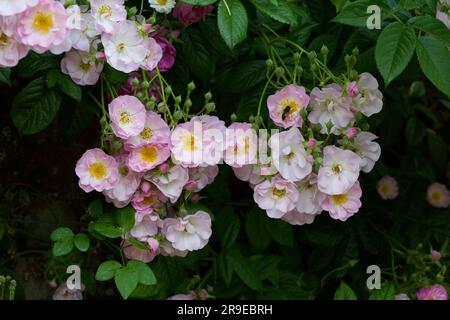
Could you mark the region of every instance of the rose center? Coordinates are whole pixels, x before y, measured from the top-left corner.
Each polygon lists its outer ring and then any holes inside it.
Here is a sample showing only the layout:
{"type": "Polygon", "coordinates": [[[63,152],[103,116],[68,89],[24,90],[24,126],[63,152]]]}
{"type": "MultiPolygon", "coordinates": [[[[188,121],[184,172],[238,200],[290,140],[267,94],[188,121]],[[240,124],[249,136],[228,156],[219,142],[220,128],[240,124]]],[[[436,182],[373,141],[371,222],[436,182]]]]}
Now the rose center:
{"type": "Polygon", "coordinates": [[[96,179],[100,180],[106,176],[107,170],[105,164],[102,162],[95,162],[89,166],[89,171],[90,175],[96,179]]]}
{"type": "Polygon", "coordinates": [[[345,204],[348,200],[348,198],[346,194],[338,194],[340,195],[335,195],[331,196],[332,201],[337,205],[341,205],[345,204]]]}
{"type": "Polygon", "coordinates": [[[146,162],[151,163],[155,162],[158,156],[158,153],[156,148],[152,146],[149,146],[142,148],[139,153],[140,153],[141,159],[146,162]]]}
{"type": "Polygon", "coordinates": [[[130,122],[131,120],[131,115],[127,112],[125,111],[120,114],[120,123],[122,124],[126,124],[130,122]]]}
{"type": "Polygon", "coordinates": [[[99,9],[98,13],[99,13],[100,16],[109,17],[112,15],[112,10],[110,6],[106,5],[102,5],[99,9]]]}
{"type": "Polygon", "coordinates": [[[151,136],[152,138],[153,133],[151,129],[146,127],[146,128],[143,129],[140,134],[140,137],[145,140],[150,140],[151,136]]]}
{"type": "Polygon", "coordinates": [[[54,24],[53,21],[53,17],[49,14],[47,14],[41,11],[38,11],[35,16],[32,25],[33,28],[38,31],[42,33],[48,33],[51,28],[52,28],[54,24]]]}
{"type": "Polygon", "coordinates": [[[340,174],[342,171],[342,166],[338,164],[333,166],[332,165],[332,170],[334,174],[340,174]]]}
{"type": "Polygon", "coordinates": [[[286,190],[284,189],[279,189],[275,188],[272,190],[272,194],[277,197],[282,197],[286,194],[286,190]]]}

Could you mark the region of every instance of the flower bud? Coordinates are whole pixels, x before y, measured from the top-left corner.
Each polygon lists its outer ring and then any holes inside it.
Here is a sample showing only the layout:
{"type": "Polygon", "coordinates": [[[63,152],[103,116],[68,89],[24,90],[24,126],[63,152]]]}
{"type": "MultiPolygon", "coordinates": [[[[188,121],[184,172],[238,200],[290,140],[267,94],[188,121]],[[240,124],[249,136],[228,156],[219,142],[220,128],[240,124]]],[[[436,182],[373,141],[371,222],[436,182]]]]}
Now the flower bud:
{"type": "Polygon", "coordinates": [[[236,122],[237,120],[237,115],[234,113],[232,113],[230,117],[231,122],[236,122]]]}
{"type": "Polygon", "coordinates": [[[204,97],[206,101],[210,101],[212,98],[212,93],[211,92],[207,92],[204,97]]]}
{"type": "Polygon", "coordinates": [[[273,66],[273,61],[271,59],[267,59],[266,61],[266,65],[268,68],[272,68],[273,66]]]}
{"type": "Polygon", "coordinates": [[[168,95],[172,94],[172,89],[170,85],[165,88],[165,93],[168,95]]]}
{"type": "Polygon", "coordinates": [[[196,189],[197,185],[197,184],[195,180],[190,180],[186,183],[185,188],[187,190],[188,190],[192,191],[196,189]]]}
{"type": "Polygon", "coordinates": [[[310,139],[309,139],[307,143],[307,147],[312,149],[316,147],[317,143],[317,140],[313,138],[312,138],[310,139]]]}
{"type": "Polygon", "coordinates": [[[296,52],[295,52],[293,56],[294,62],[298,63],[299,62],[300,62],[301,57],[300,53],[296,52]]]}
{"type": "Polygon", "coordinates": [[[167,173],[169,170],[170,169],[168,163],[164,163],[159,166],[159,171],[162,173],[167,173]]]}
{"type": "Polygon", "coordinates": [[[145,181],[141,183],[140,187],[139,187],[142,192],[144,193],[148,193],[151,189],[151,184],[149,182],[145,181]]]}
{"type": "Polygon", "coordinates": [[[106,58],[106,56],[104,52],[102,51],[100,51],[95,54],[96,59],[100,61],[104,61],[106,58]]]}
{"type": "Polygon", "coordinates": [[[142,26],[142,30],[147,33],[151,31],[152,28],[152,24],[146,23],[145,22],[142,26]]]}
{"type": "Polygon", "coordinates": [[[359,93],[359,89],[356,82],[354,81],[347,85],[347,87],[346,91],[348,96],[352,97],[356,97],[359,93]]]}
{"type": "Polygon", "coordinates": [[[216,107],[214,102],[209,102],[211,103],[206,104],[205,109],[206,107],[206,112],[209,113],[214,112],[216,107]]]}
{"type": "Polygon", "coordinates": [[[178,110],[174,112],[173,117],[176,121],[177,121],[183,118],[183,113],[179,110],[178,110]]]}
{"type": "Polygon", "coordinates": [[[165,113],[167,109],[166,103],[162,102],[160,102],[157,107],[159,113],[165,113]]]}
{"type": "Polygon", "coordinates": [[[141,84],[141,85],[144,90],[148,89],[150,85],[148,81],[143,81],[141,84]]]}
{"type": "Polygon", "coordinates": [[[190,92],[196,89],[195,83],[192,81],[187,85],[187,90],[190,92]]]}
{"type": "Polygon", "coordinates": [[[281,77],[283,76],[285,72],[283,68],[279,67],[277,67],[275,71],[275,73],[277,77],[281,77]]]}
{"type": "Polygon", "coordinates": [[[352,139],[359,133],[359,129],[355,127],[350,127],[352,128],[348,128],[346,132],[346,136],[350,139],[352,139]]]}
{"type": "Polygon", "coordinates": [[[135,77],[132,81],[132,83],[134,87],[138,87],[140,82],[139,83],[139,79],[135,77]]]}
{"type": "Polygon", "coordinates": [[[184,104],[187,109],[188,109],[192,106],[192,102],[191,99],[187,99],[185,102],[185,104],[184,104]]]}
{"type": "Polygon", "coordinates": [[[174,100],[175,100],[175,104],[179,105],[182,101],[182,97],[180,96],[176,96],[174,100]]]}

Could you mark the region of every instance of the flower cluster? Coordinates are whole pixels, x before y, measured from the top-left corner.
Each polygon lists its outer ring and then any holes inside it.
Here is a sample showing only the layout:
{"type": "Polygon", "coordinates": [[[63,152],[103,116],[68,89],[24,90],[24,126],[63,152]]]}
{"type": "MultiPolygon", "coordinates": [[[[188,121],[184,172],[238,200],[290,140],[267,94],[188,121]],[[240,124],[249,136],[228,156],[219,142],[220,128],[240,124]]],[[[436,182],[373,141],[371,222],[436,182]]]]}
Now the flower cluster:
{"type": "Polygon", "coordinates": [[[270,160],[266,166],[262,163],[233,168],[239,179],[249,182],[254,190],[254,201],[272,218],[280,218],[292,224],[302,225],[312,223],[315,216],[326,210],[332,218],[344,221],[356,213],[361,206],[362,191],[358,179],[361,171],[370,173],[381,154],[380,146],[374,140],[378,137],[363,129],[368,126],[364,121],[364,116],[368,117],[380,111],[382,107],[382,95],[378,88],[377,80],[368,73],[363,73],[354,81],[348,81],[343,86],[336,83],[312,89],[309,96],[304,87],[293,84],[286,86],[266,99],[270,117],[275,125],[286,130],[272,134],[269,140],[270,160]]]}
{"type": "Polygon", "coordinates": [[[224,126],[222,122],[216,117],[206,115],[193,117],[190,121],[178,124],[171,135],[171,128],[159,113],[147,109],[139,99],[130,95],[121,95],[110,102],[108,106],[111,133],[107,137],[111,144],[111,156],[98,148],[87,150],[79,160],[75,170],[79,180],[79,185],[86,193],[95,190],[104,194],[106,201],[120,208],[130,205],[135,209],[135,226],[124,237],[123,249],[127,257],[149,262],[158,254],[184,256],[188,251],[199,250],[206,245],[211,235],[211,220],[209,214],[203,211],[190,212],[184,207],[188,202],[198,200],[198,192],[212,182],[218,173],[217,162],[190,162],[186,155],[197,150],[197,144],[202,143],[207,147],[213,148],[212,142],[206,138],[199,143],[194,135],[185,134],[184,128],[190,128],[199,123],[224,126]]]}
{"type": "Polygon", "coordinates": [[[70,5],[66,8],[60,1],[52,0],[16,0],[16,1],[0,1],[0,67],[13,67],[31,50],[38,53],[49,51],[54,54],[66,53],[61,61],[61,71],[71,77],[74,82],[80,85],[92,85],[97,82],[104,65],[105,61],[115,69],[128,73],[141,68],[150,72],[158,66],[160,71],[165,71],[171,68],[174,62],[175,54],[175,49],[165,37],[167,30],[154,24],[154,17],[146,20],[143,16],[133,16],[129,17],[123,0],[91,0],[89,6],[70,5]]]}

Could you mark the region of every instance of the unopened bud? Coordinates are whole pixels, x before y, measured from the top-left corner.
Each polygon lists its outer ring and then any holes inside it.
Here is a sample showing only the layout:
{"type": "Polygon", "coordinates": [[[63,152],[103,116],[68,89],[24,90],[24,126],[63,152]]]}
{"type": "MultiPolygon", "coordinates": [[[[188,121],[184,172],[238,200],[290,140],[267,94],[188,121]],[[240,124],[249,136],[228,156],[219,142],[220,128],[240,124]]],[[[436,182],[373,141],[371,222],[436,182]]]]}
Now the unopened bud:
{"type": "Polygon", "coordinates": [[[295,52],[293,56],[294,61],[297,63],[300,61],[301,57],[300,53],[296,52],[295,52]]]}
{"type": "Polygon", "coordinates": [[[192,102],[191,99],[187,99],[185,102],[185,104],[184,104],[187,109],[188,109],[192,106],[192,102]]]}
{"type": "Polygon", "coordinates": [[[283,76],[285,72],[283,68],[279,67],[277,67],[275,71],[275,73],[277,77],[281,77],[283,76]]]}
{"type": "Polygon", "coordinates": [[[141,183],[140,187],[139,187],[142,192],[144,193],[148,193],[151,189],[151,184],[149,182],[145,181],[141,183]]]}
{"type": "Polygon", "coordinates": [[[168,163],[164,163],[159,166],[159,171],[162,173],[167,173],[169,171],[169,167],[168,163]]]}
{"type": "Polygon", "coordinates": [[[197,187],[197,182],[194,180],[190,180],[186,183],[185,188],[187,190],[188,190],[192,191],[196,189],[197,187]]]}
{"type": "Polygon", "coordinates": [[[182,120],[183,114],[180,110],[178,110],[174,112],[173,116],[176,121],[180,120],[181,118],[182,120]]]}
{"type": "Polygon", "coordinates": [[[210,101],[212,98],[212,93],[211,92],[207,92],[204,97],[205,99],[205,101],[210,101]]]}
{"type": "Polygon", "coordinates": [[[180,96],[176,96],[174,100],[175,102],[175,104],[179,105],[182,101],[182,97],[180,96]]]}
{"type": "Polygon", "coordinates": [[[266,65],[268,68],[272,68],[273,66],[273,61],[271,59],[267,59],[266,61],[266,65]]]}
{"type": "Polygon", "coordinates": [[[171,86],[167,86],[165,89],[165,93],[168,95],[172,94],[172,90],[171,86]]]}
{"type": "Polygon", "coordinates": [[[313,138],[312,138],[310,139],[309,139],[307,143],[307,147],[312,149],[316,147],[317,143],[317,140],[313,138]]]}
{"type": "Polygon", "coordinates": [[[148,81],[143,81],[141,84],[141,85],[144,90],[148,89],[150,85],[148,81]]]}
{"type": "Polygon", "coordinates": [[[139,83],[139,79],[135,77],[132,81],[132,83],[134,87],[138,87],[140,82],[139,83]]]}
{"type": "Polygon", "coordinates": [[[206,107],[206,111],[209,112],[207,113],[214,112],[216,107],[215,104],[216,103],[211,102],[207,104],[206,103],[205,109],[206,107]]]}
{"type": "Polygon", "coordinates": [[[350,139],[352,139],[359,133],[359,129],[355,127],[350,127],[352,128],[348,128],[346,132],[346,136],[350,139]]]}
{"type": "Polygon", "coordinates": [[[234,113],[232,113],[230,117],[231,122],[236,122],[237,120],[237,115],[234,113]]]}
{"type": "Polygon", "coordinates": [[[196,89],[196,88],[195,84],[192,80],[187,86],[188,91],[190,92],[196,89]]]}

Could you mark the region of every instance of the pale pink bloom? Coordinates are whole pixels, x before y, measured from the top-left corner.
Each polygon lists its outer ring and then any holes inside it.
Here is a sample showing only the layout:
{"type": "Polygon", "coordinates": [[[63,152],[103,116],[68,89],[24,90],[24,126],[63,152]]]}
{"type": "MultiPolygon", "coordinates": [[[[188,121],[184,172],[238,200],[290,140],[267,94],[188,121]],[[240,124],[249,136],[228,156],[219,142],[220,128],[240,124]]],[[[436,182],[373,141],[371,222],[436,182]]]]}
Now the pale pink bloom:
{"type": "Polygon", "coordinates": [[[432,260],[437,261],[439,261],[441,258],[442,257],[440,252],[436,250],[431,250],[431,254],[432,260]]]}
{"type": "Polygon", "coordinates": [[[235,122],[226,129],[224,159],[225,163],[233,167],[240,167],[251,164],[256,164],[257,160],[257,136],[255,130],[254,131],[249,123],[241,123],[235,122]]]}
{"type": "Polygon", "coordinates": [[[150,237],[154,237],[158,232],[158,223],[159,219],[157,216],[153,215],[145,215],[141,221],[136,221],[135,225],[129,232],[130,235],[140,241],[145,241],[150,237]]]}
{"type": "Polygon", "coordinates": [[[275,124],[280,127],[287,128],[294,126],[297,127],[301,127],[303,123],[303,120],[299,112],[308,106],[310,99],[306,93],[304,87],[291,84],[276,92],[275,94],[268,97],[267,102],[270,117],[275,124]]]}
{"type": "Polygon", "coordinates": [[[397,198],[397,197],[399,193],[399,187],[397,181],[393,177],[389,176],[383,176],[377,183],[376,187],[377,191],[382,199],[387,200],[391,200],[397,198]]]}
{"type": "Polygon", "coordinates": [[[135,23],[131,21],[124,21],[119,23],[118,24],[117,31],[112,34],[102,34],[101,40],[103,44],[107,62],[114,68],[125,73],[129,73],[138,69],[144,61],[148,53],[148,48],[143,36],[139,31],[135,23]]]}
{"type": "Polygon", "coordinates": [[[13,17],[4,18],[6,17],[0,17],[0,67],[12,67],[18,64],[19,60],[26,56],[29,50],[28,46],[25,45],[16,39],[15,28],[11,28],[11,24],[16,25],[16,19],[13,17]]]}
{"type": "Polygon", "coordinates": [[[175,0],[148,0],[149,3],[151,8],[152,8],[158,12],[167,14],[170,13],[175,6],[176,4],[175,0]]]}
{"type": "MultiPolygon", "coordinates": [[[[68,289],[66,281],[63,281],[58,287],[55,291],[52,297],[53,300],[83,300],[83,296],[82,292],[84,289],[84,285],[82,285],[80,290],[75,288],[73,289],[68,289]]],[[[2,5],[0,1],[0,6],[2,5]]]]}
{"type": "Polygon", "coordinates": [[[317,181],[317,177],[315,173],[311,173],[308,177],[301,181],[297,182],[297,186],[299,193],[299,197],[298,201],[296,205],[296,210],[299,212],[311,215],[316,215],[322,212],[321,204],[324,199],[325,195],[318,190],[317,181]]]}
{"type": "Polygon", "coordinates": [[[240,167],[232,167],[232,169],[237,178],[242,181],[249,182],[251,186],[252,185],[256,185],[260,183],[264,180],[264,178],[261,174],[261,170],[260,166],[255,164],[256,165],[247,165],[240,167]]]}
{"type": "Polygon", "coordinates": [[[417,299],[420,300],[448,300],[448,295],[447,291],[445,287],[439,284],[437,284],[430,287],[426,287],[419,289],[416,293],[417,299]]]}
{"type": "Polygon", "coordinates": [[[163,144],[149,144],[131,150],[128,159],[128,165],[131,170],[138,172],[144,172],[152,169],[156,167],[166,161],[170,156],[170,151],[168,146],[163,144]]]}
{"type": "Polygon", "coordinates": [[[116,31],[119,31],[120,27],[117,22],[125,21],[127,16],[126,10],[124,6],[124,0],[90,0],[91,9],[91,13],[95,20],[95,25],[98,30],[108,33],[112,33],[116,31]]]}
{"type": "Polygon", "coordinates": [[[191,121],[189,122],[181,123],[176,126],[171,135],[171,143],[172,161],[177,164],[180,164],[186,167],[195,167],[201,165],[203,162],[203,133],[202,126],[199,122],[191,121]]]}
{"type": "Polygon", "coordinates": [[[102,150],[97,148],[86,151],[78,161],[76,165],[75,171],[80,180],[79,181],[79,186],[86,192],[90,192],[93,190],[100,192],[113,189],[116,185],[119,179],[118,165],[115,159],[107,154],[102,150]]]}
{"type": "Polygon", "coordinates": [[[279,176],[275,176],[270,181],[266,180],[254,187],[254,199],[260,208],[266,210],[268,216],[272,218],[280,218],[290,211],[292,211],[295,207],[299,198],[299,193],[295,184],[284,179],[279,176]]]}
{"type": "Polygon", "coordinates": [[[378,88],[379,86],[377,80],[369,73],[362,73],[357,83],[358,93],[357,95],[352,97],[352,110],[356,112],[360,112],[369,118],[372,115],[381,111],[383,104],[382,97],[383,97],[381,92],[378,88]]]}
{"type": "Polygon", "coordinates": [[[24,11],[29,7],[30,7],[34,6],[38,4],[39,0],[0,0],[0,16],[12,16],[20,13],[24,11]]]}
{"type": "Polygon", "coordinates": [[[67,24],[67,17],[65,8],[60,2],[51,0],[39,0],[39,3],[35,6],[29,8],[20,14],[18,19],[17,32],[21,42],[24,44],[29,46],[38,53],[42,53],[54,46],[59,45],[66,39],[67,33],[66,22],[67,24]]]}
{"type": "Polygon", "coordinates": [[[342,194],[349,190],[355,183],[359,177],[360,165],[360,157],[350,150],[344,150],[334,146],[328,146],[324,148],[322,164],[318,172],[318,187],[321,192],[330,195],[335,195],[342,194]]]}
{"type": "Polygon", "coordinates": [[[202,144],[203,150],[202,161],[201,166],[209,166],[218,164],[223,158],[223,154],[225,146],[226,130],[225,123],[216,116],[204,115],[192,117],[191,122],[200,123],[202,130],[202,144]]]}
{"type": "Polygon", "coordinates": [[[141,65],[141,68],[147,70],[147,71],[151,71],[155,69],[161,59],[163,54],[161,46],[157,43],[155,39],[154,39],[150,37],[145,39],[145,43],[147,48],[147,53],[141,65]]]}
{"type": "Polygon", "coordinates": [[[347,129],[346,134],[347,138],[352,139],[359,133],[359,128],[353,127],[347,129]]]}
{"type": "Polygon", "coordinates": [[[90,50],[91,44],[95,38],[101,34],[101,32],[95,28],[95,23],[94,19],[90,13],[80,12],[80,8],[77,6],[72,6],[65,9],[69,12],[74,11],[76,15],[76,7],[79,13],[78,17],[74,18],[73,13],[69,15],[68,25],[73,24],[69,31],[69,34],[67,38],[70,43],[72,48],[82,51],[89,52],[90,50]]]}
{"type": "Polygon", "coordinates": [[[283,215],[281,219],[287,222],[292,225],[302,225],[314,223],[313,222],[315,218],[315,215],[300,212],[297,210],[293,210],[283,215]]]}
{"type": "Polygon", "coordinates": [[[189,176],[188,169],[178,165],[172,166],[167,173],[153,173],[146,177],[146,179],[150,180],[165,196],[169,198],[172,203],[175,203],[181,195],[183,188],[189,180],[189,176]]]}
{"type": "Polygon", "coordinates": [[[347,95],[353,98],[359,95],[359,89],[357,83],[354,81],[347,85],[347,90],[346,88],[347,94],[347,95]]]}
{"type": "Polygon", "coordinates": [[[358,180],[356,183],[346,192],[342,194],[329,195],[323,200],[322,205],[323,209],[329,212],[330,216],[334,219],[345,221],[350,217],[354,215],[358,211],[362,204],[360,200],[362,193],[358,180]]]}
{"type": "Polygon", "coordinates": [[[81,28],[81,8],[77,5],[72,5],[66,8],[66,17],[67,15],[66,24],[66,29],[67,33],[64,39],[61,43],[53,45],[49,48],[50,52],[56,55],[66,52],[70,51],[73,46],[72,39],[72,32],[79,33],[81,28]]]}
{"type": "Polygon", "coordinates": [[[372,133],[363,131],[356,135],[351,148],[360,158],[360,167],[362,171],[367,173],[372,170],[376,162],[380,158],[381,152],[381,148],[379,144],[373,141],[378,138],[378,137],[372,133]]]}
{"type": "Polygon", "coordinates": [[[308,116],[309,121],[314,124],[320,124],[322,127],[321,133],[327,133],[327,124],[331,124],[330,133],[337,133],[337,129],[341,129],[345,128],[354,120],[354,116],[350,109],[351,99],[342,95],[342,88],[336,84],[332,84],[324,87],[322,89],[314,88],[310,94],[312,109],[308,116]]]}
{"type": "Polygon", "coordinates": [[[146,109],[142,102],[134,96],[124,95],[116,98],[109,103],[108,108],[109,113],[112,122],[111,127],[115,135],[120,138],[125,139],[139,135],[144,129],[146,121],[146,109]]]}
{"type": "Polygon", "coordinates": [[[170,241],[164,238],[164,239],[160,241],[160,251],[161,255],[165,256],[169,256],[174,257],[174,256],[179,257],[184,257],[190,252],[187,250],[181,250],[175,249],[170,241]]]}
{"type": "Polygon", "coordinates": [[[125,141],[125,148],[129,150],[135,148],[148,144],[153,143],[160,144],[164,144],[168,145],[170,141],[170,130],[167,124],[158,113],[152,112],[147,112],[145,116],[145,122],[144,127],[139,134],[132,136],[125,141]]]}
{"type": "Polygon", "coordinates": [[[268,142],[271,149],[271,157],[275,167],[283,178],[293,182],[301,180],[311,173],[312,169],[312,158],[308,156],[304,147],[303,144],[304,139],[300,132],[297,128],[294,127],[286,131],[272,135],[268,142]]]}
{"type": "Polygon", "coordinates": [[[395,295],[395,300],[410,300],[409,296],[405,293],[400,293],[395,295]]]}
{"type": "Polygon", "coordinates": [[[196,293],[193,291],[192,290],[190,294],[178,294],[168,297],[167,300],[195,300],[196,298],[196,293]]]}
{"type": "Polygon", "coordinates": [[[430,205],[437,208],[447,208],[450,204],[450,193],[446,186],[442,184],[438,183],[433,183],[428,187],[427,194],[427,200],[430,205]]]}
{"type": "Polygon", "coordinates": [[[142,242],[145,245],[149,247],[145,249],[138,248],[134,246],[126,240],[125,239],[123,246],[123,251],[125,255],[128,259],[137,260],[147,263],[151,262],[157,256],[159,252],[157,250],[155,251],[150,249],[147,242],[148,241],[142,242]]]}
{"type": "Polygon", "coordinates": [[[127,154],[122,154],[116,157],[117,164],[118,162],[119,177],[118,181],[113,189],[103,191],[104,195],[117,207],[121,208],[126,206],[130,202],[133,195],[139,187],[142,175],[142,174],[137,173],[130,170],[127,165],[127,154]]]}
{"type": "Polygon", "coordinates": [[[136,211],[136,221],[138,222],[142,221],[143,217],[154,212],[154,209],[157,209],[161,207],[162,203],[166,202],[167,198],[153,185],[149,190],[145,191],[140,190],[134,194],[131,200],[131,204],[136,211]]]}
{"type": "Polygon", "coordinates": [[[195,6],[183,3],[177,3],[173,11],[173,16],[178,18],[179,22],[185,26],[198,22],[205,16],[214,10],[214,6],[210,5],[204,6],[195,6]]]}
{"type": "Polygon", "coordinates": [[[195,183],[195,185],[191,190],[195,192],[198,192],[205,188],[208,185],[212,183],[218,174],[219,170],[218,166],[216,165],[212,165],[214,166],[201,167],[189,168],[189,179],[195,183]]]}
{"type": "Polygon", "coordinates": [[[103,63],[91,59],[88,53],[80,51],[74,50],[73,51],[67,52],[64,57],[61,61],[61,71],[65,74],[69,75],[74,82],[79,85],[94,85],[98,80],[101,73],[103,69],[103,63]]]}
{"type": "Polygon", "coordinates": [[[211,226],[211,218],[206,212],[198,211],[194,214],[185,216],[182,218],[166,218],[164,221],[164,227],[163,232],[165,235],[167,240],[171,242],[174,248],[181,251],[192,251],[202,249],[207,243],[212,233],[211,226]]]}

